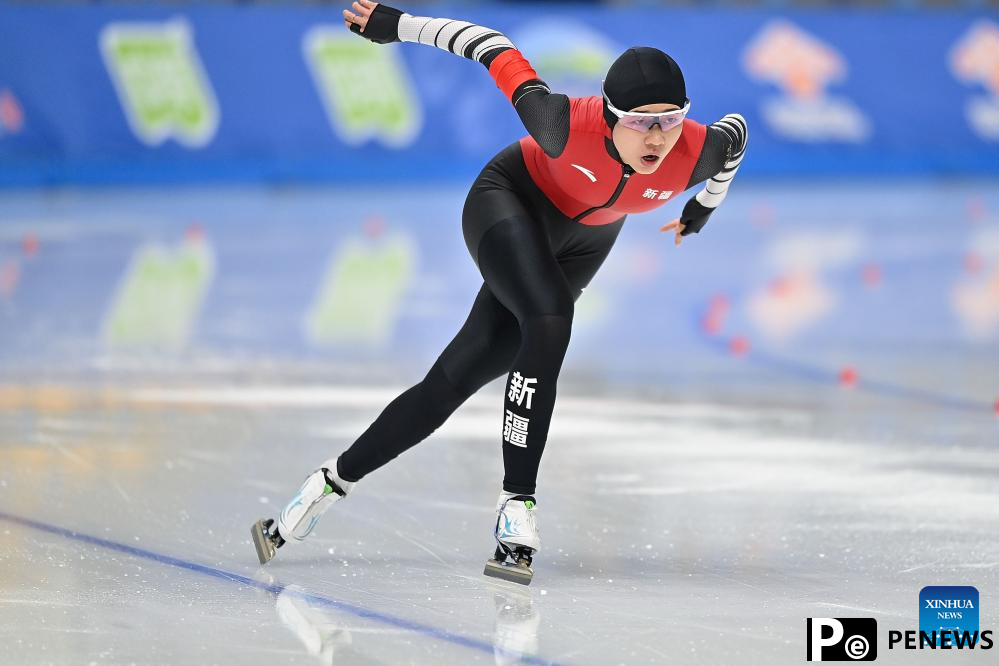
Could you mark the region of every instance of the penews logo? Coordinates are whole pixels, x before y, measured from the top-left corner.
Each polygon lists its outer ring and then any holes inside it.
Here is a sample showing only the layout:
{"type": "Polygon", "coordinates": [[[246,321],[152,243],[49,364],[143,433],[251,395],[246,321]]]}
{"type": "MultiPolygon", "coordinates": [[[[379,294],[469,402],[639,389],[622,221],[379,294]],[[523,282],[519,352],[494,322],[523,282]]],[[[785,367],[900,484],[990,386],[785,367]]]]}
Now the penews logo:
{"type": "Polygon", "coordinates": [[[874,661],[877,656],[877,620],[872,618],[808,618],[806,622],[807,634],[807,661],[874,661]]]}
{"type": "Polygon", "coordinates": [[[951,71],[958,80],[966,84],[983,86],[988,94],[970,97],[965,104],[965,114],[968,122],[974,132],[984,139],[991,140],[999,140],[999,24],[988,20],[980,20],[973,25],[954,46],[950,54],[949,61],[951,71]]]}
{"type": "Polygon", "coordinates": [[[747,47],[743,55],[743,67],[750,77],[760,82],[776,85],[783,94],[764,100],[761,111],[766,122],[775,133],[788,139],[803,142],[864,142],[871,134],[871,123],[858,107],[848,99],[828,94],[827,87],[847,79],[848,68],[846,60],[838,50],[790,22],[783,20],[774,20],[765,25],[747,47]]]}

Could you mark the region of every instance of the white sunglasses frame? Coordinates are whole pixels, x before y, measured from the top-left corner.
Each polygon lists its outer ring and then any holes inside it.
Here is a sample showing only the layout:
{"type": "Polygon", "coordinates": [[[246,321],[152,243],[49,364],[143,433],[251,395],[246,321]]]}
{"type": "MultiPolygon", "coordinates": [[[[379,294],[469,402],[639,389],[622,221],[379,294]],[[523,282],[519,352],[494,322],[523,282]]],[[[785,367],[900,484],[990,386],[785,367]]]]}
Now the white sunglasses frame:
{"type": "Polygon", "coordinates": [[[612,104],[603,87],[602,81],[601,90],[602,94],[611,113],[620,119],[625,116],[652,117],[656,117],[674,115],[684,118],[688,115],[691,105],[689,97],[682,108],[663,112],[655,113],[624,111],[617,108],[612,104]]]}

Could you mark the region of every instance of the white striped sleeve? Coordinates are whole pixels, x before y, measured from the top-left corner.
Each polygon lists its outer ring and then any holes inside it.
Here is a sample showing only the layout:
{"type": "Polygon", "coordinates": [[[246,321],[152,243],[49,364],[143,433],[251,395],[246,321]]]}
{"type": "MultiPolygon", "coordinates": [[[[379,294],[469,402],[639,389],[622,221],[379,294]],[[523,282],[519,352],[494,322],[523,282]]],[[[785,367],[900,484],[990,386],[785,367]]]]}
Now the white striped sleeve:
{"type": "Polygon", "coordinates": [[[697,201],[707,208],[716,208],[724,199],[731,183],[743,159],[748,141],[748,127],[743,117],[738,114],[729,114],[710,126],[723,131],[731,138],[731,151],[721,171],[706,181],[704,188],[696,194],[697,201]]]}
{"type": "Polygon", "coordinates": [[[482,57],[493,50],[514,48],[512,42],[500,32],[468,22],[443,18],[415,17],[409,14],[403,14],[399,19],[398,34],[401,41],[419,43],[435,47],[481,63],[482,57]]]}

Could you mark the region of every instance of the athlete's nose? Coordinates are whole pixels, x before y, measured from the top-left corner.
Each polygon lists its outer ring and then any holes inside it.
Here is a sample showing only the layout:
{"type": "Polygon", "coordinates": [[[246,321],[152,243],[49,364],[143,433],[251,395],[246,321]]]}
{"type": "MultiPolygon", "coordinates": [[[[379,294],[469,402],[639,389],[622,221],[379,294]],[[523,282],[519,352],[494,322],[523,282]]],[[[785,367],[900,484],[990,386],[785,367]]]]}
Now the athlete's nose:
{"type": "Polygon", "coordinates": [[[646,133],[645,142],[648,146],[653,147],[661,145],[665,142],[664,135],[660,126],[656,124],[646,133]]]}

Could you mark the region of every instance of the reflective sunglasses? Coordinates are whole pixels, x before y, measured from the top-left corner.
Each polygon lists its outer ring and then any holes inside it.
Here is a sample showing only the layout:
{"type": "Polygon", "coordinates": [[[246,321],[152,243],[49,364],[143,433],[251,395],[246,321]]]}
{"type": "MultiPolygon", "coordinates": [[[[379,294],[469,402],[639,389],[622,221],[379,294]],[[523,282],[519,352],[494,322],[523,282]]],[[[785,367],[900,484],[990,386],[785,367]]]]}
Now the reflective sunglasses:
{"type": "Polygon", "coordinates": [[[662,131],[666,132],[680,125],[690,110],[690,100],[686,100],[683,108],[659,113],[647,113],[623,111],[613,106],[606,94],[602,89],[603,96],[610,111],[618,118],[618,122],[627,128],[639,132],[648,132],[655,125],[659,125],[662,131]]]}

